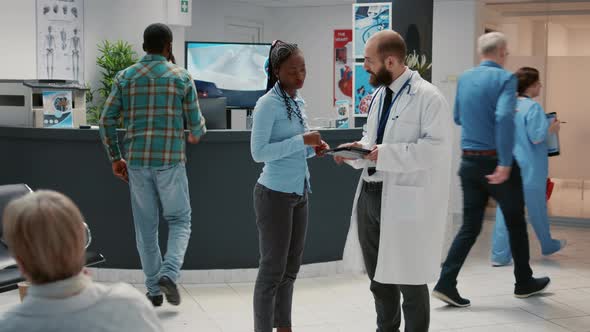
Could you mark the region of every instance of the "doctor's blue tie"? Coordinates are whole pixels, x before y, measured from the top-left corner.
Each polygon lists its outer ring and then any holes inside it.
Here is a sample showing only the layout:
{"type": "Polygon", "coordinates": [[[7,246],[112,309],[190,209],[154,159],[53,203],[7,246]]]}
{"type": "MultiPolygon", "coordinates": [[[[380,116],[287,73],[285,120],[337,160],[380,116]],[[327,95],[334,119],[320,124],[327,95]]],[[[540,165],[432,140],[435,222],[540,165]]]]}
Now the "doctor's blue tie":
{"type": "MultiPolygon", "coordinates": [[[[388,118],[388,112],[391,106],[393,97],[393,91],[388,87],[386,87],[385,90],[386,93],[381,111],[381,115],[377,129],[378,132],[376,142],[377,145],[382,144],[383,140],[384,132],[380,131],[379,128],[385,128],[388,118]]],[[[368,167],[368,175],[371,176],[376,172],[376,167],[368,167]]]]}

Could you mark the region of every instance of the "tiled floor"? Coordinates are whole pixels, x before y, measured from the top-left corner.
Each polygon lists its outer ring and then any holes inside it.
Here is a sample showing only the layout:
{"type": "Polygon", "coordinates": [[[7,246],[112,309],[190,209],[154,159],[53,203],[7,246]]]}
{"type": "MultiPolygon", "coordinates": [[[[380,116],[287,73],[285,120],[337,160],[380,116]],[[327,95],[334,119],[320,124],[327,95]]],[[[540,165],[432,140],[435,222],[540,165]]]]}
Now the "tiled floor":
{"type": "MultiPolygon", "coordinates": [[[[554,227],[554,237],[568,239],[569,246],[562,252],[550,258],[542,258],[539,253],[538,243],[535,239],[531,239],[532,263],[536,276],[549,275],[553,281],[548,293],[542,296],[524,300],[517,299],[512,296],[512,267],[493,268],[487,263],[492,223],[486,223],[485,229],[474,248],[460,277],[459,288],[463,295],[471,299],[473,307],[465,309],[449,308],[436,300],[432,301],[431,331],[510,332],[590,332],[590,228],[554,227]]],[[[294,303],[294,332],[365,332],[374,331],[375,316],[366,278],[361,276],[338,275],[328,278],[301,279],[297,281],[294,303]]],[[[252,319],[251,308],[253,284],[232,284],[192,285],[186,284],[182,286],[183,304],[178,307],[165,305],[157,310],[167,331],[182,332],[241,332],[252,331],[252,319]]],[[[0,295],[0,308],[17,302],[17,292],[0,295]]],[[[143,291],[143,285],[136,286],[143,291]]]]}

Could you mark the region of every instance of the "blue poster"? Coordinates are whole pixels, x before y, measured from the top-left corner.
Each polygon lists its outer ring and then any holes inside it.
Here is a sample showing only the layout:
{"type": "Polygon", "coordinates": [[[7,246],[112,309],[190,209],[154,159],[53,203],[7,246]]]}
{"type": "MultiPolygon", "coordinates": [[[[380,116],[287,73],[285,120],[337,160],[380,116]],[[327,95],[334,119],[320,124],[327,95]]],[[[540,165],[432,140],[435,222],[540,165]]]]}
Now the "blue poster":
{"type": "Polygon", "coordinates": [[[354,56],[356,59],[360,59],[364,58],[364,48],[366,43],[371,36],[376,33],[383,30],[391,29],[391,3],[371,3],[369,4],[356,4],[353,6],[354,16],[354,56]]]}
{"type": "Polygon", "coordinates": [[[72,108],[73,105],[72,100],[72,91],[43,91],[43,105],[44,109],[43,120],[43,127],[50,128],[73,128],[74,126],[72,108]]]}
{"type": "Polygon", "coordinates": [[[355,103],[354,116],[368,116],[369,106],[370,102],[375,89],[369,82],[370,77],[369,73],[365,71],[362,64],[355,64],[355,70],[354,77],[355,83],[354,87],[355,91],[355,103]]]}
{"type": "Polygon", "coordinates": [[[338,128],[349,128],[350,110],[351,109],[349,100],[338,100],[340,101],[336,101],[335,105],[336,109],[335,127],[338,128]]]}

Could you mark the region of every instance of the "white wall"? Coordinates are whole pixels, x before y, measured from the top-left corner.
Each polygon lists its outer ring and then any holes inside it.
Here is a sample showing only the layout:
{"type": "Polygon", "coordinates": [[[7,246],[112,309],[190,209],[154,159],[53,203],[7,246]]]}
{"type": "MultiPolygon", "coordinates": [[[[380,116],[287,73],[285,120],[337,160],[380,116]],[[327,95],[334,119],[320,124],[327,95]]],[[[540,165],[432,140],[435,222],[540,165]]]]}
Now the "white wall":
{"type": "Polygon", "coordinates": [[[586,28],[574,29],[569,29],[568,40],[569,50],[568,55],[573,56],[590,56],[590,29],[586,28]]]}
{"type": "MultiPolygon", "coordinates": [[[[143,31],[151,23],[166,23],[166,0],[101,0],[99,1],[85,1],[85,19],[86,75],[85,80],[92,83],[93,88],[97,86],[100,76],[99,69],[96,65],[96,58],[98,54],[98,44],[104,40],[122,40],[130,42],[140,59],[145,53],[142,48],[143,40],[143,31]]],[[[184,66],[184,54],[185,28],[178,26],[170,26],[173,33],[173,52],[177,62],[180,66],[184,66]]]]}
{"type": "Polygon", "coordinates": [[[233,41],[227,39],[225,35],[225,26],[227,21],[233,21],[237,19],[248,22],[263,25],[264,34],[261,42],[270,41],[268,33],[272,28],[269,23],[271,13],[269,8],[250,4],[238,3],[227,0],[194,0],[192,12],[193,18],[192,23],[192,27],[186,28],[185,36],[187,41],[233,41]]]}
{"type": "Polygon", "coordinates": [[[6,8],[0,11],[0,31],[3,50],[0,56],[0,79],[32,79],[36,78],[36,29],[35,0],[21,0],[11,2],[8,9],[6,8]]]}
{"type": "Polygon", "coordinates": [[[325,117],[332,118],[333,114],[333,30],[338,29],[350,29],[352,25],[352,5],[346,5],[287,8],[273,8],[270,22],[272,29],[269,34],[272,39],[279,39],[298,44],[305,54],[307,69],[307,76],[305,85],[301,92],[307,104],[307,111],[310,119],[325,117]]]}
{"type": "Polygon", "coordinates": [[[518,48],[520,44],[521,40],[526,39],[521,37],[520,32],[520,23],[503,23],[498,26],[499,30],[500,31],[505,34],[511,54],[517,54],[521,55],[518,48]]]}
{"type": "Polygon", "coordinates": [[[225,27],[228,22],[243,21],[263,26],[262,42],[269,42],[276,39],[297,43],[305,53],[308,74],[305,85],[301,92],[308,105],[307,111],[310,119],[321,117],[331,117],[333,110],[333,30],[351,28],[352,22],[352,5],[339,5],[289,8],[279,7],[265,7],[248,4],[231,2],[227,0],[210,1],[206,0],[195,0],[193,8],[193,26],[186,29],[185,40],[200,41],[236,41],[226,34],[225,27]]]}
{"type": "MultiPolygon", "coordinates": [[[[85,2],[84,15],[85,81],[91,83],[93,88],[97,88],[100,77],[99,70],[96,65],[96,58],[98,54],[97,44],[103,40],[124,40],[132,44],[139,56],[143,56],[142,45],[143,31],[147,25],[157,22],[165,22],[166,17],[165,0],[94,0],[85,2]]],[[[36,33],[35,0],[20,0],[12,2],[9,9],[0,11],[0,31],[2,31],[2,41],[7,48],[0,57],[0,79],[36,79],[36,33]]],[[[174,52],[179,62],[183,60],[184,40],[184,27],[172,27],[174,35],[174,52]]]]}
{"type": "Polygon", "coordinates": [[[568,56],[568,33],[567,29],[560,24],[553,23],[549,22],[548,27],[548,56],[568,56]]]}
{"type": "MultiPolygon", "coordinates": [[[[433,12],[433,57],[432,82],[440,89],[447,99],[451,107],[453,107],[456,91],[456,78],[462,74],[466,69],[473,67],[476,62],[476,40],[482,30],[478,20],[480,8],[476,0],[435,0],[433,12]]],[[[453,163],[451,197],[451,210],[455,213],[462,213],[462,192],[457,172],[460,161],[460,127],[454,126],[453,163]]]]}
{"type": "Polygon", "coordinates": [[[557,112],[560,119],[568,123],[563,125],[560,132],[561,156],[554,158],[550,158],[550,172],[549,176],[562,179],[590,179],[590,156],[588,152],[588,125],[590,121],[590,114],[587,99],[588,92],[587,83],[587,77],[590,72],[590,56],[572,56],[560,57],[554,56],[548,58],[547,71],[548,79],[546,85],[547,92],[546,112],[557,112]]]}

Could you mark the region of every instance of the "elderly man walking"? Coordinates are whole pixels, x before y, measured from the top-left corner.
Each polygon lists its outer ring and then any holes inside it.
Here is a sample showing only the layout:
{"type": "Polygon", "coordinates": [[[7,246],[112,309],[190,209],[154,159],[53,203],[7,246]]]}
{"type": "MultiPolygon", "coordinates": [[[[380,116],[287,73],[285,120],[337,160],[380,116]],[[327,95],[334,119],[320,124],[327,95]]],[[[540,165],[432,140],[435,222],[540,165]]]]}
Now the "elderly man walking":
{"type": "Polygon", "coordinates": [[[470,300],[460,297],[457,287],[457,278],[461,268],[481,230],[486,206],[490,195],[497,201],[506,219],[514,263],[514,272],[516,280],[514,293],[516,297],[525,298],[541,292],[549,285],[550,281],[548,277],[536,279],[529,264],[529,245],[524,210],[524,196],[519,166],[513,158],[514,138],[515,133],[514,114],[516,109],[517,81],[513,74],[503,69],[508,54],[506,37],[502,34],[496,32],[482,35],[477,43],[482,61],[480,65],[464,73],[458,83],[454,114],[456,123],[462,126],[462,136],[461,143],[463,155],[459,173],[464,194],[463,224],[450,249],[438,282],[433,291],[433,296],[453,306],[466,307],[470,305],[470,300]]]}

